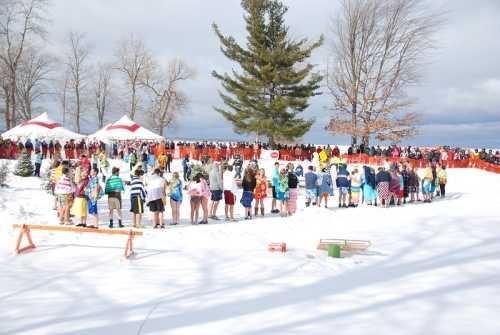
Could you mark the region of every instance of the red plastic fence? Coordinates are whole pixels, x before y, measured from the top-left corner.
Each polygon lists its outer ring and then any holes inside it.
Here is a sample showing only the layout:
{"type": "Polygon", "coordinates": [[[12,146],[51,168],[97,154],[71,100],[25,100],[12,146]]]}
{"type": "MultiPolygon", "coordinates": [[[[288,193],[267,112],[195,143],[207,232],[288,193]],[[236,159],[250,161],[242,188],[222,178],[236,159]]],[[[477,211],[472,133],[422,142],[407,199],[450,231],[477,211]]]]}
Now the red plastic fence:
{"type": "MultiPolygon", "coordinates": [[[[172,154],[172,156],[180,158],[187,156],[191,159],[198,160],[205,156],[208,156],[215,160],[231,159],[240,156],[245,160],[260,159],[261,150],[247,147],[224,148],[220,149],[212,148],[206,148],[200,149],[193,146],[180,146],[175,150],[156,148],[155,153],[156,157],[160,151],[172,154]]],[[[405,161],[410,163],[416,167],[424,167],[427,161],[423,160],[419,160],[397,157],[387,157],[371,156],[364,154],[349,155],[345,154],[340,156],[351,164],[383,165],[388,159],[391,163],[405,161]]],[[[476,168],[495,173],[500,173],[500,166],[480,160],[477,158],[473,158],[466,160],[450,160],[441,162],[449,168],[476,168]]],[[[283,149],[279,151],[279,160],[286,161],[300,161],[311,158],[313,151],[308,151],[301,149],[283,149]]],[[[8,147],[0,146],[0,159],[14,159],[19,155],[19,150],[14,146],[8,147]]],[[[71,158],[79,157],[81,153],[80,150],[65,150],[66,157],[71,158]]]]}

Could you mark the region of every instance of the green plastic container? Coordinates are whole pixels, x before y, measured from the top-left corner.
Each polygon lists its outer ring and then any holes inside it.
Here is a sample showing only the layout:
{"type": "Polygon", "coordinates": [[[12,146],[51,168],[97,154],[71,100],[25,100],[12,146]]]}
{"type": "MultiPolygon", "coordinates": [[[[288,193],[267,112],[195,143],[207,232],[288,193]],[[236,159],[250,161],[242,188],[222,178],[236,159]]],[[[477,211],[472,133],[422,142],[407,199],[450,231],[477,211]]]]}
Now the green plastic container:
{"type": "Polygon", "coordinates": [[[341,249],[339,245],[337,245],[333,244],[335,245],[330,245],[328,248],[328,256],[331,257],[336,258],[340,258],[341,256],[341,249]]]}

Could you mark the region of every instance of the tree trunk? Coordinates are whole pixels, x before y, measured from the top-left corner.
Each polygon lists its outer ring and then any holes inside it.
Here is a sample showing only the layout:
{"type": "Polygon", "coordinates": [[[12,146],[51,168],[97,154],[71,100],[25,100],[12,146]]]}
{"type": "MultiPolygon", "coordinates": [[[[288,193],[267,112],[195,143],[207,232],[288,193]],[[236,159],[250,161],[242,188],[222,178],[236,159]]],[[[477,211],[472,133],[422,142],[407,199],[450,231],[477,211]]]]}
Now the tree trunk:
{"type": "Polygon", "coordinates": [[[26,112],[28,120],[29,120],[33,117],[32,114],[32,110],[31,97],[27,96],[29,97],[26,97],[25,106],[26,104],[26,112]]]}
{"type": "Polygon", "coordinates": [[[352,121],[351,121],[353,129],[353,133],[351,137],[351,145],[353,146],[357,145],[357,102],[354,102],[352,105],[352,121]]]}
{"type": "Polygon", "coordinates": [[[80,133],[80,96],[79,89],[77,89],[75,90],[76,96],[76,124],[77,132],[80,133]]]}
{"type": "Polygon", "coordinates": [[[134,120],[136,111],[136,89],[134,85],[132,88],[132,99],[131,108],[130,117],[133,121],[134,120]]]}
{"type": "Polygon", "coordinates": [[[7,126],[9,129],[14,127],[16,124],[16,88],[17,82],[15,78],[16,77],[14,77],[11,82],[10,93],[10,104],[11,110],[9,118],[10,118],[10,122],[7,126]]]}
{"type": "Polygon", "coordinates": [[[10,129],[10,94],[9,90],[6,90],[5,99],[5,125],[6,129],[10,129]]]}

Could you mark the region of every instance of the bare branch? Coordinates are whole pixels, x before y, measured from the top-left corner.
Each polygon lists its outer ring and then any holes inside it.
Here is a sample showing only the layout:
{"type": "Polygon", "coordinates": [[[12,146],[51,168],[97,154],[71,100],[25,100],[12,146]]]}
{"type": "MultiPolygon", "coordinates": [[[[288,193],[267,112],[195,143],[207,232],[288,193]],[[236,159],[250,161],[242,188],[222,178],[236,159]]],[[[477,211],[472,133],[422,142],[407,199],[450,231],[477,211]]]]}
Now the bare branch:
{"type": "Polygon", "coordinates": [[[385,1],[367,0],[342,0],[342,10],[336,19],[333,31],[332,61],[329,67],[327,82],[333,101],[333,116],[327,128],[334,133],[352,135],[354,145],[360,136],[366,146],[373,135],[378,139],[392,140],[414,135],[418,117],[405,111],[415,102],[405,97],[405,88],[419,81],[423,55],[433,47],[432,35],[441,24],[439,15],[427,12],[417,0],[389,0],[385,1]]]}

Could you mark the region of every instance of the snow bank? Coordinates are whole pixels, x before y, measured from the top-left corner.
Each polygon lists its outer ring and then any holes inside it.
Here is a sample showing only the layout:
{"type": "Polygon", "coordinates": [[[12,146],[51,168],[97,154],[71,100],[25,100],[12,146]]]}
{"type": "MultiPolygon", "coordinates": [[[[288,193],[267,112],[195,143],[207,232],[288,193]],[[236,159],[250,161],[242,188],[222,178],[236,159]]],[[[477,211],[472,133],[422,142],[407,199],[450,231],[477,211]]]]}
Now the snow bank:
{"type": "MultiPolygon", "coordinates": [[[[10,229],[11,223],[56,224],[50,197],[39,188],[39,179],[10,177],[11,188],[0,189],[0,209],[2,213],[0,228],[0,334],[298,334],[366,334],[376,331],[381,334],[466,334],[498,334],[500,323],[497,315],[500,310],[500,219],[499,198],[500,176],[482,171],[465,169],[449,171],[448,199],[430,204],[419,204],[387,209],[368,207],[353,209],[334,209],[314,208],[302,209],[293,217],[285,219],[270,216],[256,220],[195,226],[187,225],[188,203],[182,205],[182,225],[160,231],[145,229],[145,236],[136,239],[136,259],[129,261],[120,258],[125,244],[124,237],[34,231],[33,238],[38,247],[32,252],[19,256],[13,255],[13,246],[18,233],[10,229]],[[324,252],[315,249],[319,238],[347,238],[372,240],[373,245],[367,252],[338,259],[328,258],[324,252]],[[267,243],[285,241],[291,251],[285,254],[267,252],[267,243]]],[[[239,215],[244,211],[238,206],[239,215]]]]}

